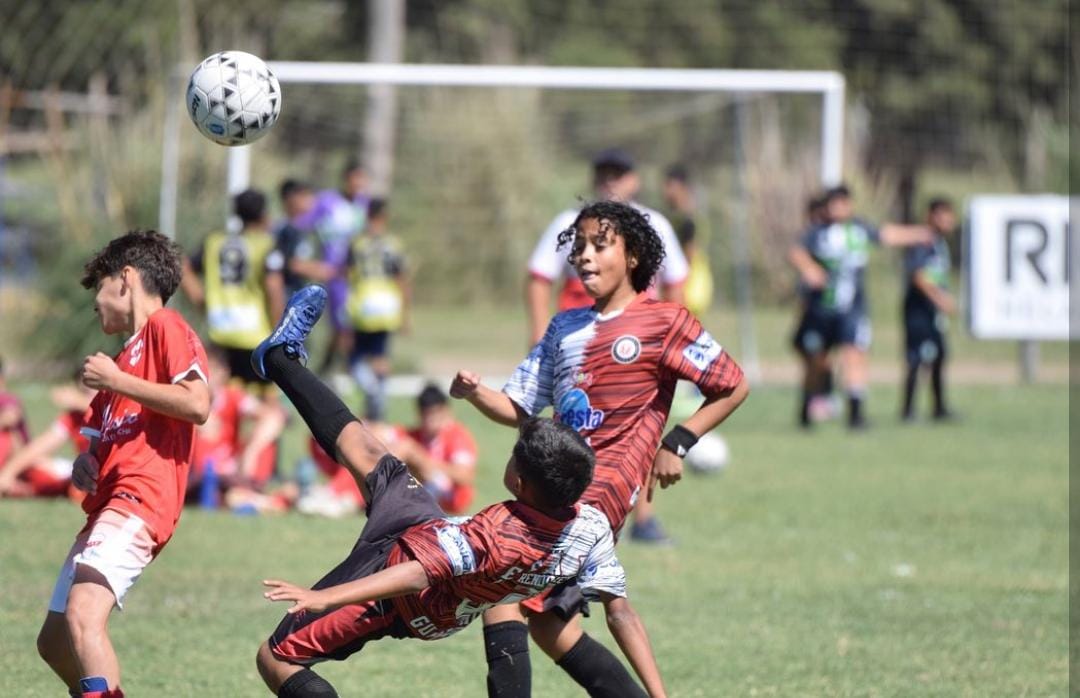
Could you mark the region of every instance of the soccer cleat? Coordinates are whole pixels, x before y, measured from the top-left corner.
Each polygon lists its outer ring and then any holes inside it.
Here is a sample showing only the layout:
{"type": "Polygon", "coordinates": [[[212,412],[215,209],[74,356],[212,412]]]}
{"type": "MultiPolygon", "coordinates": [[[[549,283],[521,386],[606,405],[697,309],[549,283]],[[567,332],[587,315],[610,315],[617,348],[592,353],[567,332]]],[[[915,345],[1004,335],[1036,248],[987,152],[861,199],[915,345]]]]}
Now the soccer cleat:
{"type": "Polygon", "coordinates": [[[270,336],[266,339],[252,352],[251,359],[252,368],[260,378],[267,380],[264,362],[266,354],[275,346],[283,346],[287,356],[306,362],[308,356],[304,342],[323,312],[327,299],[327,292],[323,287],[316,285],[309,285],[294,293],[287,304],[281,320],[270,336]]]}
{"type": "Polygon", "coordinates": [[[673,541],[662,528],[657,518],[653,517],[643,522],[634,522],[631,527],[630,536],[632,541],[657,545],[672,545],[673,541]]]}

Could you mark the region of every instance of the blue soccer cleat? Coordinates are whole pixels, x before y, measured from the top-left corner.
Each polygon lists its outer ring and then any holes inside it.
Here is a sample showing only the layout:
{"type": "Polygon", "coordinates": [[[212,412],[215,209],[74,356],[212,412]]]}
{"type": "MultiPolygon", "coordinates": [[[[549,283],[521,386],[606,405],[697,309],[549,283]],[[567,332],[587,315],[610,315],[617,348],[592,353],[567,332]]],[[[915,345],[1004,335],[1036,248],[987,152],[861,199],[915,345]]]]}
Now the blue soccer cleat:
{"type": "Polygon", "coordinates": [[[309,285],[294,293],[287,304],[281,320],[270,336],[266,339],[252,352],[251,359],[252,368],[261,379],[268,380],[264,364],[266,354],[275,346],[283,346],[287,355],[305,362],[308,356],[304,343],[323,311],[327,300],[327,292],[323,287],[316,285],[309,285]]]}

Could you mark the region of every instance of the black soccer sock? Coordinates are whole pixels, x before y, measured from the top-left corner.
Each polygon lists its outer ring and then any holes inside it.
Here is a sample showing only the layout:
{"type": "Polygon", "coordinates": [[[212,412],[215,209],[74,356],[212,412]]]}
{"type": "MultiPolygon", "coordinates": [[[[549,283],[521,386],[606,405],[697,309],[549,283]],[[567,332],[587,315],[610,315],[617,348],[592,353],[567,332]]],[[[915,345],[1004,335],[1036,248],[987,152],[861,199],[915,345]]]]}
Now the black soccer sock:
{"type": "Polygon", "coordinates": [[[943,373],[944,357],[940,356],[931,364],[931,382],[933,394],[934,406],[934,415],[939,417],[945,415],[948,411],[945,404],[944,395],[944,384],[943,373]]]}
{"type": "Polygon", "coordinates": [[[821,380],[820,388],[818,394],[823,396],[827,396],[831,395],[834,389],[834,375],[832,369],[826,371],[821,380]]]}
{"type": "Polygon", "coordinates": [[[488,665],[487,684],[489,698],[529,698],[531,694],[531,664],[528,646],[528,628],[526,624],[518,621],[506,621],[483,627],[486,655],[488,665]]]}
{"type": "Polygon", "coordinates": [[[860,426],[864,425],[863,406],[864,395],[862,390],[853,390],[848,393],[849,423],[850,426],[860,426]]]}
{"type": "Polygon", "coordinates": [[[335,393],[308,369],[295,359],[288,357],[282,346],[276,346],[267,353],[264,360],[267,376],[277,384],[288,397],[308,426],[315,439],[331,458],[337,458],[336,440],[345,426],[357,419],[335,393]]]}
{"type": "Polygon", "coordinates": [[[904,393],[902,411],[902,417],[907,420],[913,416],[914,402],[914,396],[917,384],[918,374],[920,364],[916,362],[908,363],[904,387],[904,393]]]}
{"type": "Polygon", "coordinates": [[[644,690],[636,683],[627,670],[614,654],[584,633],[581,639],[556,663],[594,698],[625,698],[646,697],[644,690]]]}
{"type": "Polygon", "coordinates": [[[813,395],[811,391],[804,389],[802,393],[799,420],[800,427],[811,427],[810,412],[810,406],[813,395]]]}
{"type": "Polygon", "coordinates": [[[323,678],[309,669],[304,669],[289,677],[281,686],[277,694],[281,698],[338,698],[338,694],[331,684],[323,678]]]}

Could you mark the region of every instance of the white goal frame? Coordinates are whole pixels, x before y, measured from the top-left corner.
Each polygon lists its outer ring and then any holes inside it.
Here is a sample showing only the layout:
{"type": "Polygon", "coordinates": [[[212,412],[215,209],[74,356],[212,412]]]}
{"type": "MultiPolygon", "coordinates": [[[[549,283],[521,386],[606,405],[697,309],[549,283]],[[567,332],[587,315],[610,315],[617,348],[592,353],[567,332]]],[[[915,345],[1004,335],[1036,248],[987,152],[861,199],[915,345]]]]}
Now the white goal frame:
{"type": "MultiPolygon", "coordinates": [[[[505,65],[398,64],[272,61],[268,64],[281,84],[448,86],[571,89],[600,91],[723,92],[738,94],[782,93],[819,94],[822,98],[820,179],[823,187],[838,184],[842,178],[845,81],[841,74],[831,71],[559,67],[505,65]]],[[[178,108],[166,109],[158,228],[171,237],[175,231],[178,190],[180,119],[178,108]]],[[[230,147],[228,155],[227,193],[235,194],[250,185],[251,146],[230,147]]],[[[749,296],[739,299],[743,341],[743,361],[753,379],[760,373],[750,317],[749,296]]],[[[178,94],[189,66],[183,67],[174,77],[168,94],[178,94]]],[[[742,249],[746,249],[745,231],[737,231],[742,249]]],[[[749,294],[748,286],[739,295],[749,294]]],[[[286,95],[283,108],[289,108],[286,95]]]]}

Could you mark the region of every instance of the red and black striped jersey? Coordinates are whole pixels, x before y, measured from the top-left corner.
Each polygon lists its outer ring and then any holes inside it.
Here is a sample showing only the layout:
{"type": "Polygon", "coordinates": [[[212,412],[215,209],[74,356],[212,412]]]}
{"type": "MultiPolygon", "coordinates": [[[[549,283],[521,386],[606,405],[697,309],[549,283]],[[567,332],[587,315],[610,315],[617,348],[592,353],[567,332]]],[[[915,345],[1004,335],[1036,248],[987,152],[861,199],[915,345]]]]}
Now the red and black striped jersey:
{"type": "Polygon", "coordinates": [[[555,418],[574,427],[587,438],[597,455],[594,479],[580,501],[595,506],[607,516],[615,532],[620,529],[650,471],[668,416],[678,379],[694,382],[705,396],[716,396],[734,388],[743,379],[741,369],[683,305],[653,300],[642,294],[623,310],[602,315],[590,307],[565,311],[554,316],[543,338],[518,367],[502,391],[527,413],[536,416],[549,405],[554,407],[555,418]]]}
{"type": "Polygon", "coordinates": [[[398,539],[388,558],[387,567],[413,558],[423,566],[431,585],[420,593],[392,599],[395,606],[416,638],[439,639],[460,630],[493,605],[528,599],[565,581],[576,579],[585,597],[595,600],[601,592],[616,596],[625,596],[625,573],[615,554],[612,531],[606,517],[592,506],[579,504],[566,510],[564,518],[553,518],[519,501],[507,501],[487,507],[467,519],[437,519],[411,528],[398,539]]]}

